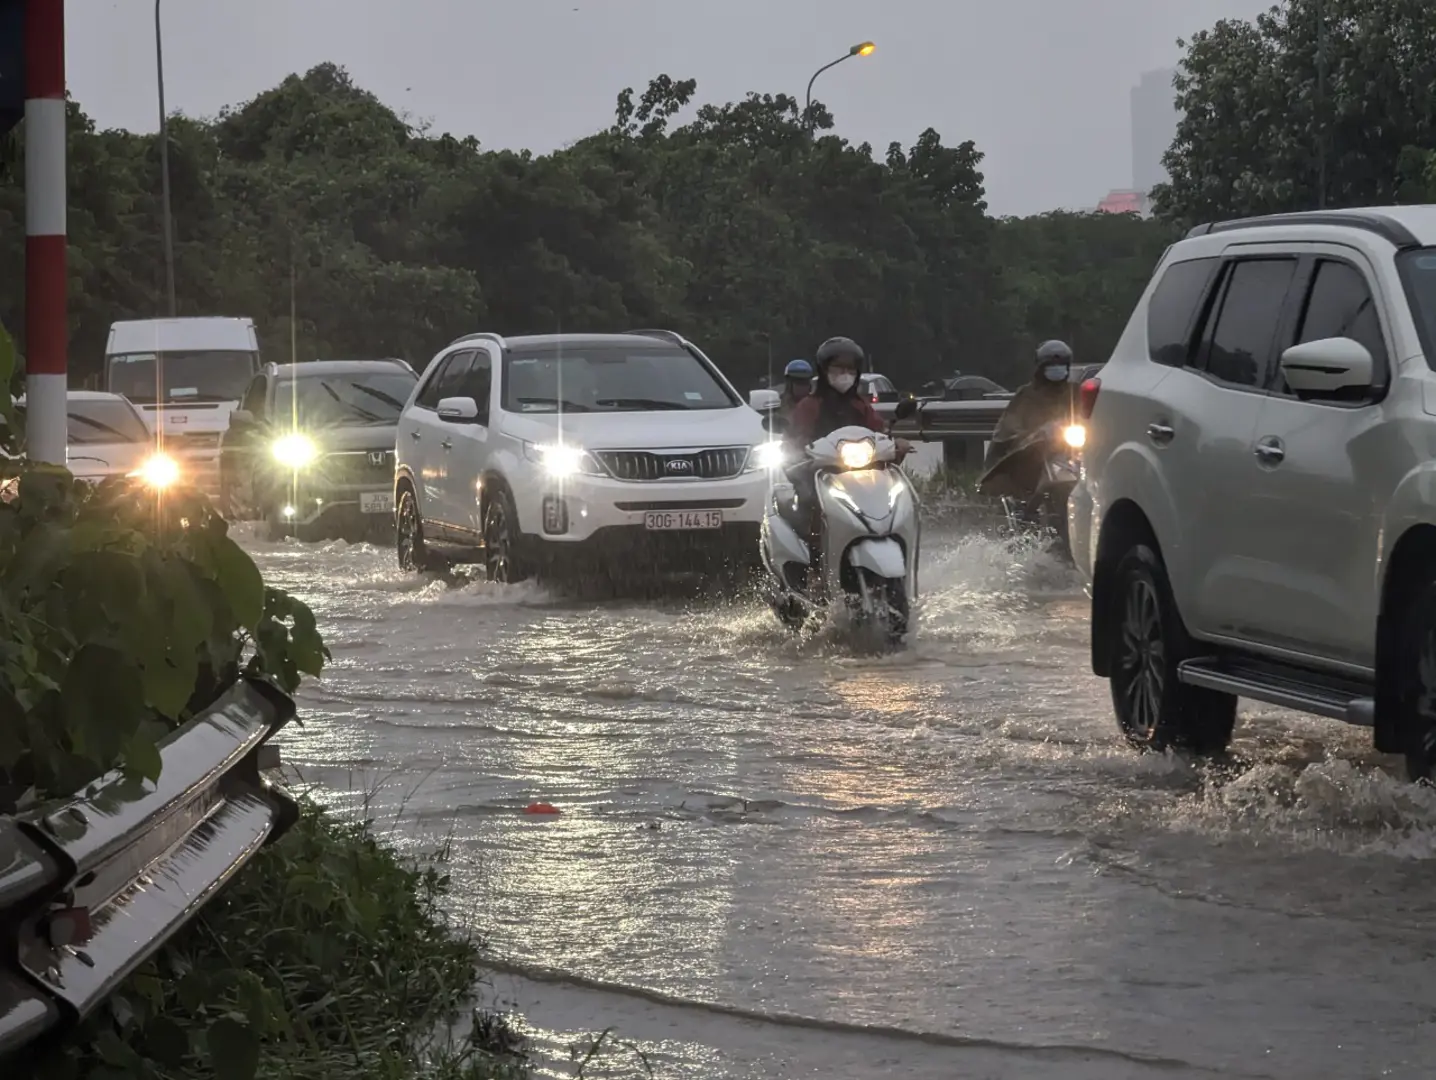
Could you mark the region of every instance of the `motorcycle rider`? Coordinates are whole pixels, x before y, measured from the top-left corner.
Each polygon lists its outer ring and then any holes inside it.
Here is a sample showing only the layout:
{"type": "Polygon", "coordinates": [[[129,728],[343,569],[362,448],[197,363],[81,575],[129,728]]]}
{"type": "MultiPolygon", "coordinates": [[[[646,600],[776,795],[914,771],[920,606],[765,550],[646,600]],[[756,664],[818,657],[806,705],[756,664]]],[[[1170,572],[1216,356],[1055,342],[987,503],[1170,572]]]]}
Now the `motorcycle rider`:
{"type": "MultiPolygon", "coordinates": [[[[798,455],[799,464],[788,472],[796,490],[794,509],[798,520],[793,524],[805,529],[811,555],[808,580],[809,595],[816,600],[821,588],[821,569],[819,564],[823,520],[817,497],[815,473],[802,456],[807,446],[843,427],[858,426],[877,432],[887,432],[887,423],[858,391],[858,378],[865,364],[865,353],[851,337],[831,337],[820,345],[815,355],[815,365],[818,377],[815,391],[796,404],[788,420],[787,439],[798,455]]],[[[901,461],[914,448],[906,439],[895,439],[897,461],[901,461]]]]}
{"type": "Polygon", "coordinates": [[[1029,500],[1038,481],[1017,468],[1001,468],[1008,455],[1033,433],[1048,424],[1060,424],[1071,415],[1072,403],[1071,373],[1073,365],[1073,352],[1065,342],[1054,339],[1042,343],[1037,349],[1035,367],[1031,381],[1020,388],[1009,402],[995,431],[984,461],[984,475],[978,486],[984,494],[1029,500]]]}
{"type": "Polygon", "coordinates": [[[799,358],[791,361],[783,371],[784,387],[780,394],[780,413],[786,420],[791,420],[792,414],[798,403],[810,396],[814,371],[812,364],[805,359],[799,358]]]}

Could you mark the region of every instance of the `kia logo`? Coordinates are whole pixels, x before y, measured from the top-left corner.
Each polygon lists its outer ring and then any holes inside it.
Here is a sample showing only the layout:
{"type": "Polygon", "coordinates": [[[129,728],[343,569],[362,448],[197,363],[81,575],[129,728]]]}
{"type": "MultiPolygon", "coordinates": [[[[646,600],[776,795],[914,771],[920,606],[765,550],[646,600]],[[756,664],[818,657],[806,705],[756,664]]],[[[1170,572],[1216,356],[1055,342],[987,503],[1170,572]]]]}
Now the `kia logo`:
{"type": "Polygon", "coordinates": [[[693,465],[692,461],[686,458],[670,458],[665,461],[665,471],[669,473],[681,473],[686,474],[693,472],[693,465]]]}
{"type": "Polygon", "coordinates": [[[382,467],[386,462],[388,456],[386,451],[378,451],[376,452],[370,452],[368,456],[369,464],[382,467]]]}

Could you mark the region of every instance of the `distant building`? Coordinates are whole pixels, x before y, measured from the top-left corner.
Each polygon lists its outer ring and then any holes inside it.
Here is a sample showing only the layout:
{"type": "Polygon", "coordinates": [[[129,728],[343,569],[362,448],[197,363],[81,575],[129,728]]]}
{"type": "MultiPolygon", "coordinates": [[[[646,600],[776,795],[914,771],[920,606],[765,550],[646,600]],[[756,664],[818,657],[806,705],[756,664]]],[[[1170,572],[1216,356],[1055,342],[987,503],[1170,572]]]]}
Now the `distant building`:
{"type": "Polygon", "coordinates": [[[1178,119],[1173,82],[1175,69],[1165,69],[1144,73],[1131,93],[1132,188],[1138,192],[1148,193],[1156,186],[1167,181],[1168,175],[1162,164],[1163,157],[1175,139],[1178,119]]]}
{"type": "Polygon", "coordinates": [[[1134,213],[1144,217],[1150,214],[1150,202],[1144,190],[1112,190],[1095,208],[1095,212],[1116,214],[1125,213],[1134,213]]]}

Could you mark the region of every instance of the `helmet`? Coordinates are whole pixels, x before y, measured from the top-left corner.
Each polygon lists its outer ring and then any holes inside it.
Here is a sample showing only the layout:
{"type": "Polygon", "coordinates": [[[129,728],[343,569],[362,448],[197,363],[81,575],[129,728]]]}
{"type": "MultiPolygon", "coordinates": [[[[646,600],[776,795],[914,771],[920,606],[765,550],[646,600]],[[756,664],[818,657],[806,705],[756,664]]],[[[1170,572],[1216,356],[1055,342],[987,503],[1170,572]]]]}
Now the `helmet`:
{"type": "Polygon", "coordinates": [[[854,359],[859,374],[863,373],[865,366],[865,355],[861,347],[849,337],[836,336],[828,339],[819,346],[815,358],[817,368],[823,372],[835,360],[842,357],[854,359]]]}
{"type": "Polygon", "coordinates": [[[783,374],[785,379],[796,380],[804,380],[811,379],[814,374],[813,364],[802,358],[790,361],[785,368],[783,374]]]}
{"type": "Polygon", "coordinates": [[[1073,352],[1065,342],[1055,339],[1043,342],[1037,349],[1036,358],[1037,366],[1042,367],[1057,365],[1071,365],[1073,361],[1073,352]]]}

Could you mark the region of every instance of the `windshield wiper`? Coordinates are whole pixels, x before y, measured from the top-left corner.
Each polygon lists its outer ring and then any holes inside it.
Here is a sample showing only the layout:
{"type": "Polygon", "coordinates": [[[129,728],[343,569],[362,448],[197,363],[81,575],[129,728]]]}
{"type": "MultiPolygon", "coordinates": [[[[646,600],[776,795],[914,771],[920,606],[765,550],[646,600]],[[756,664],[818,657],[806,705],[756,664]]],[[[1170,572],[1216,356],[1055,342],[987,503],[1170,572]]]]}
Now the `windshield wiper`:
{"type": "Polygon", "coordinates": [[[396,412],[402,411],[404,403],[388,394],[374,388],[357,383],[349,384],[355,389],[393,406],[396,412]]]}
{"type": "Polygon", "coordinates": [[[570,402],[553,397],[516,397],[515,401],[520,404],[530,404],[553,405],[558,411],[577,412],[589,412],[594,411],[588,406],[583,404],[570,402]]]}
{"type": "Polygon", "coordinates": [[[688,411],[690,407],[686,405],[668,400],[648,398],[606,398],[596,401],[600,406],[625,407],[634,409],[660,411],[667,410],[688,411]]]}
{"type": "MultiPolygon", "coordinates": [[[[164,404],[176,407],[182,407],[187,404],[194,402],[216,403],[236,400],[242,396],[242,392],[233,395],[217,393],[200,392],[192,394],[186,394],[178,396],[168,395],[164,404]]],[[[149,399],[148,403],[154,403],[154,399],[149,399]]],[[[131,397],[132,401],[137,400],[131,397]]]]}
{"type": "Polygon", "coordinates": [[[321,380],[320,385],[335,402],[372,423],[383,423],[384,419],[376,414],[364,409],[360,406],[351,402],[344,401],[340,396],[328,383],[321,380]]]}
{"type": "Polygon", "coordinates": [[[127,436],[123,431],[97,420],[77,414],[69,414],[69,420],[80,422],[100,431],[116,436],[118,441],[126,443],[140,441],[127,436]]]}

